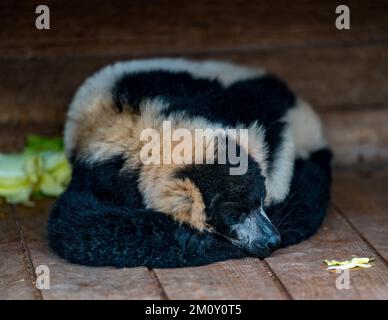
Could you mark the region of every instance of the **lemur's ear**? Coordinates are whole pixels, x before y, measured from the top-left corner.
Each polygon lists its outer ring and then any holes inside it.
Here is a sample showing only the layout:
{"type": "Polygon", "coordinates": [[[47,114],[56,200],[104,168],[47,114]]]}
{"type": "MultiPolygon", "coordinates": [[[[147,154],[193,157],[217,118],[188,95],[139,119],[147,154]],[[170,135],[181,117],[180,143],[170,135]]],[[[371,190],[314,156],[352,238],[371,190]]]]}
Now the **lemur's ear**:
{"type": "Polygon", "coordinates": [[[133,113],[139,113],[140,111],[138,106],[134,107],[130,102],[130,98],[127,90],[124,90],[120,88],[116,87],[115,87],[112,92],[114,105],[119,113],[126,109],[130,110],[133,113]]]}
{"type": "Polygon", "coordinates": [[[118,90],[114,90],[113,92],[114,104],[118,111],[121,112],[123,111],[124,107],[124,106],[128,105],[128,100],[125,92],[119,92],[118,90]]]}
{"type": "Polygon", "coordinates": [[[125,81],[119,81],[112,89],[112,95],[114,104],[116,108],[119,113],[126,109],[131,111],[131,113],[140,113],[140,107],[139,109],[140,100],[136,99],[136,97],[131,96],[130,92],[126,86],[126,85],[125,81]]]}

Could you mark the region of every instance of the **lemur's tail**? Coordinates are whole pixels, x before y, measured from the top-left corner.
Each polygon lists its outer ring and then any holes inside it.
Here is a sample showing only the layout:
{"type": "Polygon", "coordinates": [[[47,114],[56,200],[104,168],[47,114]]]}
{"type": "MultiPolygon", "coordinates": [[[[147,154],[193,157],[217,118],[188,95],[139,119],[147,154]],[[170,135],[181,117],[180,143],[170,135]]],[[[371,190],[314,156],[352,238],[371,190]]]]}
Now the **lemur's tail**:
{"type": "Polygon", "coordinates": [[[48,223],[48,237],[51,247],[61,256],[72,262],[86,265],[126,267],[142,266],[153,267],[176,267],[192,265],[201,265],[232,258],[238,258],[244,256],[242,252],[225,240],[219,238],[207,232],[200,234],[192,229],[174,222],[165,215],[151,210],[128,209],[124,207],[105,205],[90,193],[81,193],[67,190],[58,200],[52,210],[48,223]]]}
{"type": "MultiPolygon", "coordinates": [[[[150,210],[133,209],[108,203],[92,192],[71,187],[59,198],[52,210],[48,223],[48,237],[50,245],[58,254],[72,262],[86,265],[126,267],[143,266],[160,268],[200,265],[228,259],[247,256],[231,243],[208,232],[200,233],[184,225],[179,225],[163,214],[150,210]]],[[[330,195],[331,172],[330,167],[331,153],[327,150],[322,150],[315,153],[307,160],[297,160],[290,193],[285,202],[267,209],[267,213],[281,233],[283,246],[296,243],[310,236],[317,230],[325,215],[330,195]]]]}

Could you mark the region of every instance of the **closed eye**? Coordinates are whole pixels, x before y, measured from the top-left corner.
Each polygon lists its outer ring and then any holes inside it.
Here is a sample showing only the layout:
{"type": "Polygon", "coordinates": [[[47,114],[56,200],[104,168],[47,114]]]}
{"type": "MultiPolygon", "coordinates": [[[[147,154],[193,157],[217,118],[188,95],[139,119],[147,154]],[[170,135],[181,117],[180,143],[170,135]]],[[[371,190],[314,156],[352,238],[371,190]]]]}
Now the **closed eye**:
{"type": "Polygon", "coordinates": [[[264,201],[265,203],[265,197],[262,197],[260,200],[261,209],[262,207],[263,209],[265,205],[264,201]]]}
{"type": "Polygon", "coordinates": [[[256,198],[253,203],[253,205],[256,209],[257,208],[262,204],[262,199],[260,198],[256,198]]]}

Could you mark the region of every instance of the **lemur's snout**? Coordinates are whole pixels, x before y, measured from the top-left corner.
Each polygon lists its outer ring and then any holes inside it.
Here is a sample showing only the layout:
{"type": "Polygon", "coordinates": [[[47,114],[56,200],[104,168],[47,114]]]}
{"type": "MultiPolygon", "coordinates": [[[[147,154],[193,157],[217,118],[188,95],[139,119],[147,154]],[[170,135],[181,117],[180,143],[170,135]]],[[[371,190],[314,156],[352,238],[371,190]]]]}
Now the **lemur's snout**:
{"type": "Polygon", "coordinates": [[[267,241],[266,246],[268,249],[272,251],[276,249],[280,246],[281,240],[280,236],[277,234],[272,234],[267,241]]]}
{"type": "Polygon", "coordinates": [[[264,258],[266,257],[276,249],[280,246],[281,240],[281,239],[277,230],[275,232],[262,235],[257,241],[253,241],[249,246],[248,251],[256,256],[260,258],[264,258]]]}
{"type": "Polygon", "coordinates": [[[246,250],[250,253],[260,258],[266,258],[269,254],[280,246],[281,240],[280,235],[278,231],[267,217],[262,210],[255,210],[249,214],[249,216],[245,219],[243,223],[234,226],[233,228],[237,237],[232,242],[237,245],[246,250]]]}

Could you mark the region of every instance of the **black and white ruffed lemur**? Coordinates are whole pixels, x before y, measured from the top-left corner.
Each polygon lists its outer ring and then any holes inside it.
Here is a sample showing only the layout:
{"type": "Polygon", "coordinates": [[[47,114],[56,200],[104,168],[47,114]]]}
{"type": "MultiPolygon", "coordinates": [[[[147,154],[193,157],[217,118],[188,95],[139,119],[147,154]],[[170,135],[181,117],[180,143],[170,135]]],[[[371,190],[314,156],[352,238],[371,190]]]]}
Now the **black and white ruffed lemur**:
{"type": "Polygon", "coordinates": [[[48,237],[51,247],[60,255],[73,262],[88,265],[171,267],[200,265],[222,260],[250,256],[267,257],[274,249],[297,243],[314,234],[324,218],[329,201],[331,178],[331,155],[323,136],[320,120],[309,104],[294,95],[282,80],[264,71],[222,62],[210,61],[198,62],[182,59],[148,59],[116,63],[104,68],[85,81],[76,94],[68,111],[64,135],[66,153],[73,166],[72,180],[66,192],[61,195],[52,209],[48,223],[48,237]],[[138,155],[145,142],[140,137],[142,131],[149,128],[161,131],[164,121],[170,121],[172,128],[186,128],[191,132],[198,128],[248,128],[248,143],[244,147],[236,141],[240,152],[247,152],[248,166],[243,175],[230,175],[230,168],[236,166],[229,161],[225,163],[161,164],[144,164],[138,155]]]}

